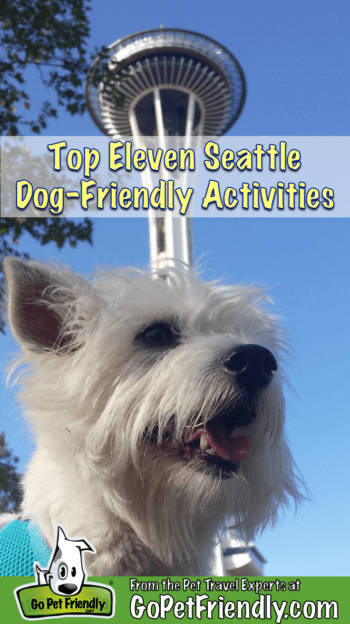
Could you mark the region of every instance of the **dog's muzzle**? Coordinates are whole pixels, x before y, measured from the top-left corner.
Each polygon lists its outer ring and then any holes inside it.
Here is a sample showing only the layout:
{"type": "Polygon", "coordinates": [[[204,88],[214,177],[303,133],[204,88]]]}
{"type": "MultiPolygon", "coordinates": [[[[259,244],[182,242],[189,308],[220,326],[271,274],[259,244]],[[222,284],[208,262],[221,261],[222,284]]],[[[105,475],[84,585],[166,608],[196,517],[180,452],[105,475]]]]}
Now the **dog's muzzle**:
{"type": "Polygon", "coordinates": [[[195,468],[211,468],[211,473],[222,478],[227,478],[238,472],[240,464],[249,454],[249,438],[244,435],[235,435],[235,429],[250,426],[256,417],[254,408],[255,400],[259,392],[270,384],[274,373],[278,367],[275,357],[267,348],[254,344],[236,346],[222,358],[221,365],[234,379],[235,384],[241,391],[241,400],[228,405],[221,409],[206,422],[193,430],[184,437],[183,444],[174,449],[171,432],[162,440],[161,449],[171,455],[175,453],[184,461],[192,463],[195,468]]]}

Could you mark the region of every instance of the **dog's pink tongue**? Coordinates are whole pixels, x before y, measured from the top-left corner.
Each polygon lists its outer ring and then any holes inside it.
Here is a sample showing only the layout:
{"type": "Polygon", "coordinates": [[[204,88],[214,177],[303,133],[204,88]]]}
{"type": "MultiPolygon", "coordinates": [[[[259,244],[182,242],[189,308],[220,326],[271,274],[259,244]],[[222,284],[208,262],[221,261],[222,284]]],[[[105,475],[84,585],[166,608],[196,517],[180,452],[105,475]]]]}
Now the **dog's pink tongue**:
{"type": "Polygon", "coordinates": [[[210,446],[215,450],[216,454],[226,461],[237,462],[243,461],[249,455],[249,439],[245,436],[231,437],[219,430],[215,432],[215,436],[209,431],[203,429],[193,434],[186,442],[191,442],[204,434],[210,446]]]}

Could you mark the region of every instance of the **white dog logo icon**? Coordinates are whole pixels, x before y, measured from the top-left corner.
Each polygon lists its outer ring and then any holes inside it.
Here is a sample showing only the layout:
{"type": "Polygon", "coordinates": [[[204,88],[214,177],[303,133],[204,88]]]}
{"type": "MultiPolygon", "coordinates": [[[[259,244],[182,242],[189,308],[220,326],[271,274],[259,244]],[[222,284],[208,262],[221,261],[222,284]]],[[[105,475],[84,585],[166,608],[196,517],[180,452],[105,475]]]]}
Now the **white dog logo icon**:
{"type": "Polygon", "coordinates": [[[62,526],[57,524],[55,545],[47,569],[42,569],[38,562],[35,562],[33,566],[37,585],[49,585],[51,589],[55,594],[67,596],[68,595],[72,596],[79,593],[86,577],[86,575],[83,558],[83,551],[96,552],[92,545],[85,539],[72,540],[68,538],[62,526]]]}

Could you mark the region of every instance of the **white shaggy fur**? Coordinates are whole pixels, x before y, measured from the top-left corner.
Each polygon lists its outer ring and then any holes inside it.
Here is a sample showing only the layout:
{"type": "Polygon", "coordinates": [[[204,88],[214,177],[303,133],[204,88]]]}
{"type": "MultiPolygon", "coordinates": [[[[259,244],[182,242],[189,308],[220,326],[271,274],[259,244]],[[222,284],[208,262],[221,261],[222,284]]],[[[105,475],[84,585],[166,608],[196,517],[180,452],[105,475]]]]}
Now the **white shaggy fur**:
{"type": "Polygon", "coordinates": [[[22,363],[29,365],[22,377],[23,390],[20,397],[37,439],[37,448],[24,480],[22,516],[32,518],[52,546],[56,527],[59,522],[71,536],[84,536],[94,545],[97,554],[85,556],[89,575],[196,575],[205,573],[204,563],[216,532],[226,520],[235,525],[236,533],[248,540],[277,517],[278,509],[286,504],[289,495],[296,501],[302,497],[289,449],[284,438],[284,405],[281,387],[281,331],[275,319],[265,311],[266,295],[253,286],[227,286],[200,282],[189,268],[167,269],[167,279],[139,271],[118,270],[98,274],[94,286],[74,273],[54,266],[8,259],[4,263],[9,287],[9,318],[14,335],[23,349],[22,363]],[[250,453],[226,479],[219,468],[192,454],[188,460],[184,454],[187,436],[227,408],[239,416],[234,434],[249,437],[250,453]],[[270,383],[248,390],[236,380],[236,371],[227,370],[227,358],[241,345],[261,345],[270,351],[279,363],[270,383]],[[240,423],[239,414],[254,414],[252,422],[240,423]]]}

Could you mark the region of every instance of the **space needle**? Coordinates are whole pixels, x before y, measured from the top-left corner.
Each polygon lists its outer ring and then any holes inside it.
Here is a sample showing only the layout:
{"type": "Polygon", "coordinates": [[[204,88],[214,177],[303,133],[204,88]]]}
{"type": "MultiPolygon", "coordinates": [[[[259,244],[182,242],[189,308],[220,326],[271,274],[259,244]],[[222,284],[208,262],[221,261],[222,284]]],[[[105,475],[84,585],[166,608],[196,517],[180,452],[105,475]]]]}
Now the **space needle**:
{"type": "MultiPolygon", "coordinates": [[[[246,94],[246,83],[243,71],[238,61],[228,49],[213,39],[195,32],[161,27],[157,29],[143,31],[120,39],[108,47],[104,56],[97,59],[91,68],[87,82],[86,95],[88,109],[96,124],[104,134],[112,138],[131,137],[137,146],[142,146],[144,137],[157,137],[157,143],[161,149],[166,150],[168,139],[180,136],[181,147],[189,148],[203,136],[221,136],[231,128],[243,110],[246,94]],[[108,72],[104,75],[100,67],[107,61],[108,72]]],[[[165,211],[164,217],[159,217],[156,210],[149,210],[150,253],[151,267],[162,268],[178,261],[193,265],[191,222],[189,217],[173,217],[171,211],[165,211]]],[[[262,575],[265,560],[253,544],[240,543],[231,536],[218,542],[216,574],[221,575],[233,575],[239,567],[244,575],[262,575]]],[[[150,191],[153,186],[151,176],[146,170],[139,172],[144,185],[150,191]]]]}
{"type": "MultiPolygon", "coordinates": [[[[170,137],[181,137],[181,146],[187,149],[202,136],[221,136],[231,128],[240,114],[244,105],[246,93],[246,84],[243,71],[238,61],[228,49],[209,37],[187,30],[161,27],[157,29],[143,31],[120,39],[108,47],[104,56],[97,58],[90,71],[87,83],[86,96],[88,109],[95,123],[104,134],[112,138],[131,137],[137,146],[142,147],[143,137],[157,137],[158,146],[165,151],[170,137]],[[104,75],[100,70],[106,63],[109,71],[104,75]]],[[[191,222],[189,217],[174,217],[168,209],[161,218],[156,210],[149,210],[150,255],[152,267],[159,268],[180,260],[192,266],[193,260],[191,222]]],[[[151,191],[153,181],[148,170],[141,173],[143,185],[151,191]]]]}

